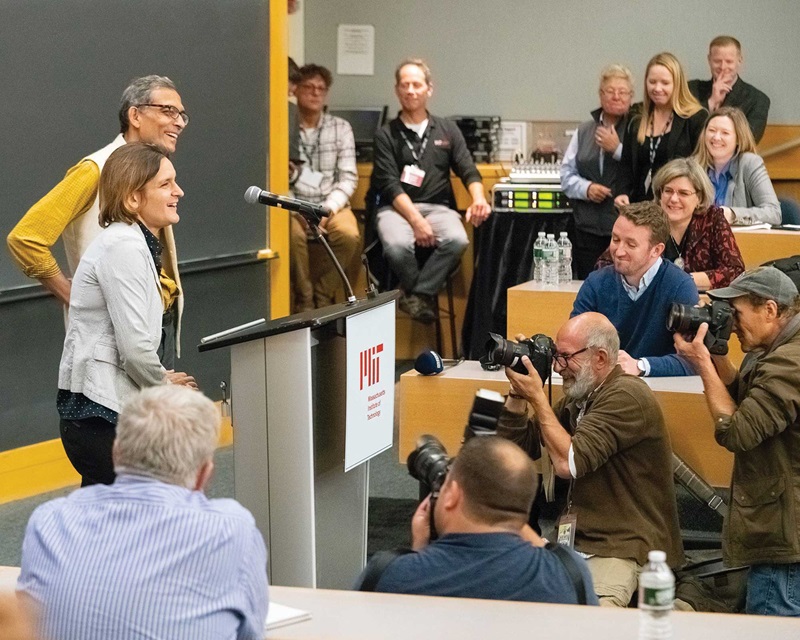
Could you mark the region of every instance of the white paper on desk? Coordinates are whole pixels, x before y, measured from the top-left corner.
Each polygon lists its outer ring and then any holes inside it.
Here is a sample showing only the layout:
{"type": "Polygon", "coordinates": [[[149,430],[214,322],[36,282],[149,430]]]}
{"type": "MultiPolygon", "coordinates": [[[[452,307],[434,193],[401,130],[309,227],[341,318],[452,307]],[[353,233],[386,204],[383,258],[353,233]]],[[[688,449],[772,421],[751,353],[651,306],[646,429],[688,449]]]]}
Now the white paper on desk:
{"type": "Polygon", "coordinates": [[[267,619],[265,625],[265,631],[267,631],[308,620],[312,617],[310,612],[279,604],[271,601],[269,604],[267,619]]]}
{"type": "Polygon", "coordinates": [[[756,224],[743,226],[733,225],[733,231],[744,231],[763,230],[767,230],[772,228],[769,223],[760,223],[756,224]]]}

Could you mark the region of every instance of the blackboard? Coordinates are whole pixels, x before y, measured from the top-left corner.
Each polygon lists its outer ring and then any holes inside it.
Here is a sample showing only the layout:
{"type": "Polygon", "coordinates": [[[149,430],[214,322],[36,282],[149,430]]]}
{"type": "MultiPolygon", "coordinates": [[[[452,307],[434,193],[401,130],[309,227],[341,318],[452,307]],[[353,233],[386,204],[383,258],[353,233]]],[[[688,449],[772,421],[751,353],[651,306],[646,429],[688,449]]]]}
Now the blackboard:
{"type": "MultiPolygon", "coordinates": [[[[175,82],[191,121],[181,137],[174,159],[178,180],[186,194],[181,203],[181,222],[175,228],[179,258],[183,262],[258,250],[265,246],[264,208],[247,206],[242,197],[247,186],[265,183],[267,139],[268,3],[261,0],[0,0],[0,219],[0,230],[4,239],[25,211],[56,184],[76,161],[110,142],[119,131],[117,114],[120,96],[131,78],[151,74],[167,75],[175,82]]],[[[36,283],[22,275],[4,248],[0,253],[0,291],[36,283]]]]}

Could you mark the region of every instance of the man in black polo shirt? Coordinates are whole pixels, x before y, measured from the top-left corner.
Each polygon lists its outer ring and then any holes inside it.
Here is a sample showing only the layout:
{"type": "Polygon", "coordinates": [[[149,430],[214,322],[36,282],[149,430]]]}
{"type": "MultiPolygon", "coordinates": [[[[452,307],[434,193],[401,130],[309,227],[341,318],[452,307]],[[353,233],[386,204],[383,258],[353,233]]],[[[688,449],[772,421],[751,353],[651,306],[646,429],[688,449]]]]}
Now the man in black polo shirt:
{"type": "Polygon", "coordinates": [[[427,102],[433,91],[430,70],[423,60],[409,58],[400,64],[395,73],[395,92],[402,108],[398,116],[379,131],[375,136],[372,187],[379,199],[376,217],[377,231],[390,267],[399,276],[404,294],[399,301],[400,308],[416,320],[427,323],[434,322],[436,296],[466,249],[468,239],[459,215],[452,207],[454,199],[450,182],[450,169],[455,172],[469,191],[473,202],[466,212],[466,220],[478,227],[492,211],[486,200],[480,175],[476,168],[460,131],[452,121],[430,115],[427,110],[427,102]],[[420,269],[415,253],[416,246],[433,248],[433,252],[420,269]]]}

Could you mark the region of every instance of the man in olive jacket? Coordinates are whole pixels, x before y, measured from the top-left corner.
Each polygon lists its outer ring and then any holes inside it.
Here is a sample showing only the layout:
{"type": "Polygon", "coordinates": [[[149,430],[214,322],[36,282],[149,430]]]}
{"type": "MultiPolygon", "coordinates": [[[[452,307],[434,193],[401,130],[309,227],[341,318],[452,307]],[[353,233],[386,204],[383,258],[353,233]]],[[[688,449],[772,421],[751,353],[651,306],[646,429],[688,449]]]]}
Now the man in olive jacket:
{"type": "Polygon", "coordinates": [[[528,371],[527,376],[506,368],[511,390],[498,424],[498,434],[519,444],[534,460],[542,458],[545,478],[551,462],[556,476],[570,480],[567,505],[558,527],[560,542],[574,532],[574,549],[585,555],[601,606],[627,607],[638,583],[638,576],[650,550],[665,550],[670,566],[679,568],[684,560],[672,474],[672,455],[669,437],[658,401],[644,380],[624,373],[618,363],[619,338],[616,329],[603,314],[588,312],[572,317],[557,333],[553,369],[563,377],[564,397],[551,409],[538,374],[527,357],[522,360],[528,371]],[[528,403],[533,409],[533,419],[528,420],[528,403]]]}
{"type": "Polygon", "coordinates": [[[730,514],[724,524],[724,561],[731,566],[749,565],[746,613],[800,616],[800,436],[800,297],[792,279],[774,267],[760,267],[741,274],[728,287],[707,292],[711,298],[729,300],[734,312],[733,329],[747,355],[738,372],[726,356],[711,356],[703,343],[708,327],[704,322],[691,342],[676,334],[675,341],[678,352],[692,363],[703,381],[707,403],[715,422],[715,436],[718,443],[734,453],[730,514]]]}

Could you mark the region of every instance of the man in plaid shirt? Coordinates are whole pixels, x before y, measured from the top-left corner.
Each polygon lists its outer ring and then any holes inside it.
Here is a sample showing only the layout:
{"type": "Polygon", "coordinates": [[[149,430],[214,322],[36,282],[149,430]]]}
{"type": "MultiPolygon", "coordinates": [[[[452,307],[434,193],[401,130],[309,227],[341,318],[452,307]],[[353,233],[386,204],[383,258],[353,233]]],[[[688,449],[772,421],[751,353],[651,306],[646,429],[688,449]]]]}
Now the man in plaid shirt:
{"type": "MultiPolygon", "coordinates": [[[[300,156],[304,163],[292,187],[294,197],[324,206],[331,214],[319,224],[334,253],[351,280],[357,275],[356,255],[360,253],[361,239],[356,219],[349,205],[349,198],[356,189],[358,177],[357,173],[354,136],[350,124],[343,119],[324,113],[327,95],[332,82],[332,73],[326,68],[312,63],[300,68],[296,92],[300,129],[300,156]]],[[[293,288],[292,312],[297,312],[333,304],[340,280],[334,266],[321,247],[309,247],[306,222],[298,215],[293,213],[291,224],[291,273],[293,288]]]]}

